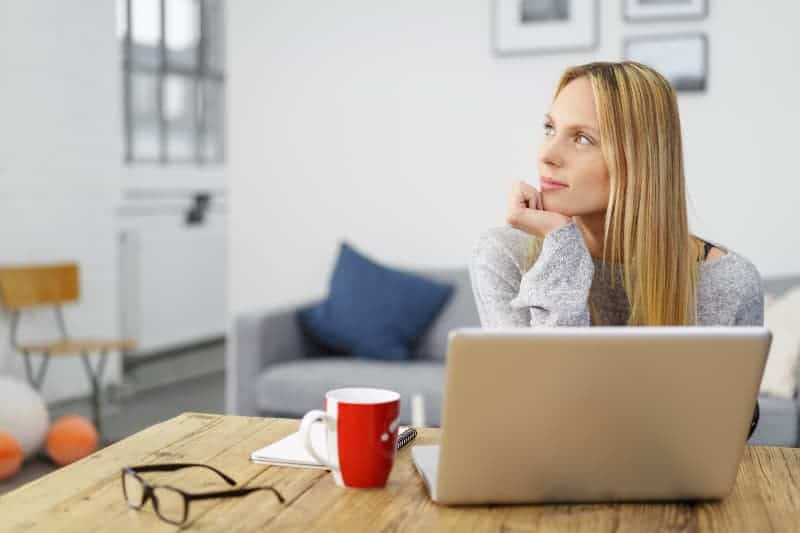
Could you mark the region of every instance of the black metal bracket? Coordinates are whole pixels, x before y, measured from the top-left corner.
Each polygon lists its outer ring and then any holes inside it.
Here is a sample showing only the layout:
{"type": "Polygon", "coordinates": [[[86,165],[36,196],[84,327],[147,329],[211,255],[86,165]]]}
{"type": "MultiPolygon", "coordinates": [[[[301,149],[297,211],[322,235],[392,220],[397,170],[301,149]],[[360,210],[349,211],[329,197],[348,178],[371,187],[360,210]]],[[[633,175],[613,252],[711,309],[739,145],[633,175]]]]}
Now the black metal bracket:
{"type": "Polygon", "coordinates": [[[198,193],[193,196],[193,202],[186,214],[186,225],[202,225],[205,219],[205,215],[210,206],[211,201],[211,197],[209,193],[198,193]]]}

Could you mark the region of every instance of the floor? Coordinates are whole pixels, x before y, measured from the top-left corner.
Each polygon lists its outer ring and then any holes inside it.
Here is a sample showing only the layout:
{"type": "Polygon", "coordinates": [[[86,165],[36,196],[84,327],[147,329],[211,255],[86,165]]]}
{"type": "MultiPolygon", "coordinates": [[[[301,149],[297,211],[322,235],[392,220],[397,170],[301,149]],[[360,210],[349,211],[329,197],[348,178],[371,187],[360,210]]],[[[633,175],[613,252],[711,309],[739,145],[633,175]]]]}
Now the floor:
{"type": "MultiPolygon", "coordinates": [[[[125,372],[125,380],[121,387],[108,391],[103,407],[102,423],[104,440],[112,442],[137,432],[153,424],[173,417],[185,411],[224,413],[224,341],[209,343],[179,352],[174,352],[131,365],[125,372]]],[[[57,468],[45,456],[41,455],[29,459],[15,476],[8,480],[0,481],[0,495],[50,472],[57,468]]],[[[90,417],[91,410],[88,398],[49,405],[51,421],[64,414],[77,414],[90,417]]]]}

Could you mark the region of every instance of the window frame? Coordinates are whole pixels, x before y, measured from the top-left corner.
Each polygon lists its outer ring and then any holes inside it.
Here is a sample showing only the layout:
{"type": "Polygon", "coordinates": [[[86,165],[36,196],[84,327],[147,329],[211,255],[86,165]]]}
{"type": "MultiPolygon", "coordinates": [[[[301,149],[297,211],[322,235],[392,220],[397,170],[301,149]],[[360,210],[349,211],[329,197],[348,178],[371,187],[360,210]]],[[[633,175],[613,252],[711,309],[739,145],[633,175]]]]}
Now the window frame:
{"type": "Polygon", "coordinates": [[[208,65],[208,1],[217,1],[220,20],[219,40],[224,39],[224,3],[220,0],[194,0],[198,8],[199,19],[198,38],[194,68],[176,65],[168,61],[166,30],[166,0],[158,0],[160,21],[158,48],[158,65],[154,67],[137,63],[132,58],[133,43],[132,4],[135,0],[117,0],[124,3],[125,32],[122,38],[122,65],[124,112],[124,160],[126,164],[147,163],[165,165],[178,164],[221,165],[225,163],[226,150],[225,141],[225,108],[224,104],[225,84],[224,63],[221,69],[215,70],[208,65]],[[164,111],[165,79],[170,76],[178,76],[191,82],[192,88],[193,157],[177,158],[169,156],[169,130],[164,111]],[[134,153],[133,78],[136,73],[153,75],[156,80],[156,113],[158,157],[136,157],[134,153]],[[217,134],[219,141],[218,157],[207,158],[204,152],[206,139],[209,134],[209,107],[206,102],[208,81],[218,85],[222,108],[217,134]]]}

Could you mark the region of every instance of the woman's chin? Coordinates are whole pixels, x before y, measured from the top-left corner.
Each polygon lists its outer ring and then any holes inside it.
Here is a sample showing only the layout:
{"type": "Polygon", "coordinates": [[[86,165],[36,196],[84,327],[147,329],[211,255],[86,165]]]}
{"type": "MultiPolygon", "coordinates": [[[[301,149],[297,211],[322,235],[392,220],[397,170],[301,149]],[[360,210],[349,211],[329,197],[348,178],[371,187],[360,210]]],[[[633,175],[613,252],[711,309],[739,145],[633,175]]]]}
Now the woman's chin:
{"type": "Polygon", "coordinates": [[[542,203],[544,210],[561,214],[567,216],[572,216],[571,209],[568,208],[563,201],[559,201],[552,197],[548,197],[543,195],[542,199],[542,203]]]}

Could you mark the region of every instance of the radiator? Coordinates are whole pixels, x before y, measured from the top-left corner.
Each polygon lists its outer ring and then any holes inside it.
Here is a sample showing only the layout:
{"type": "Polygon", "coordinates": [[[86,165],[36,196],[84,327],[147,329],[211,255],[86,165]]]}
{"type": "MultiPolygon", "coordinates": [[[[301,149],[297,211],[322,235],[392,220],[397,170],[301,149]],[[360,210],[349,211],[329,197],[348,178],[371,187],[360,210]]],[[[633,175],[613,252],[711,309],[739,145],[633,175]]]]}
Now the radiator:
{"type": "Polygon", "coordinates": [[[122,334],[137,340],[138,347],[130,356],[141,356],[170,350],[224,336],[226,327],[225,266],[226,257],[225,217],[217,211],[212,210],[206,215],[202,224],[187,225],[185,204],[144,208],[140,203],[136,207],[122,210],[121,217],[119,267],[122,334]]]}

